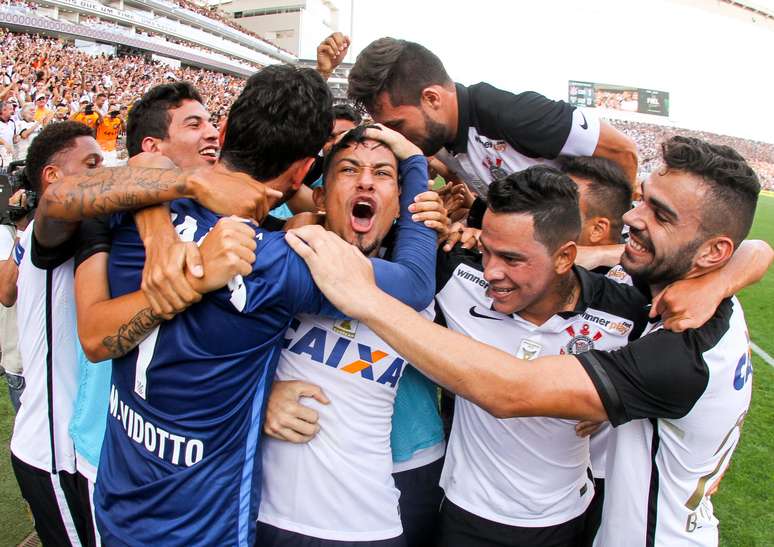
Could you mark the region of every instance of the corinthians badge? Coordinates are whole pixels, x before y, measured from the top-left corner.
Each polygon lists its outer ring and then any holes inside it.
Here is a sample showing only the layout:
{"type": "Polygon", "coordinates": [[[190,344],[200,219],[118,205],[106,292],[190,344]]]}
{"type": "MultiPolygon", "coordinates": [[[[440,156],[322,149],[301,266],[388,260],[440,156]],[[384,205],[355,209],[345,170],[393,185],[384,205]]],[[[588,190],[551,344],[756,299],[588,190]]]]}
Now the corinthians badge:
{"type": "Polygon", "coordinates": [[[583,353],[594,348],[594,343],[603,337],[603,333],[599,331],[592,335],[589,324],[585,322],[577,335],[571,325],[564,330],[572,337],[567,345],[560,352],[560,354],[571,354],[573,355],[583,353]]]}

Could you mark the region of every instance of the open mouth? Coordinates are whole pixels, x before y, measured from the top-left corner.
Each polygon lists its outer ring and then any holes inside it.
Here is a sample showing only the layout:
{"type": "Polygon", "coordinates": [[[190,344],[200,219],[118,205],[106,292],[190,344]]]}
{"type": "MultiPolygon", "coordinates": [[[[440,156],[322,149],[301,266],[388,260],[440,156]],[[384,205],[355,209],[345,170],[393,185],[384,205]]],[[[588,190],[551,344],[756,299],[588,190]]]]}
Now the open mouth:
{"type": "Polygon", "coordinates": [[[356,199],[352,207],[351,222],[352,227],[355,232],[364,233],[369,231],[373,225],[376,209],[376,205],[374,201],[369,198],[356,199]]]}
{"type": "Polygon", "coordinates": [[[487,295],[494,300],[503,300],[508,298],[515,290],[514,288],[509,288],[493,287],[490,285],[487,290],[487,295]]]}
{"type": "Polygon", "coordinates": [[[637,236],[631,233],[630,234],[626,246],[626,250],[635,255],[646,255],[652,253],[652,249],[648,244],[637,238],[637,236]]]}
{"type": "Polygon", "coordinates": [[[218,158],[218,148],[213,146],[209,147],[206,147],[200,150],[199,155],[203,157],[208,161],[215,162],[218,158]]]}

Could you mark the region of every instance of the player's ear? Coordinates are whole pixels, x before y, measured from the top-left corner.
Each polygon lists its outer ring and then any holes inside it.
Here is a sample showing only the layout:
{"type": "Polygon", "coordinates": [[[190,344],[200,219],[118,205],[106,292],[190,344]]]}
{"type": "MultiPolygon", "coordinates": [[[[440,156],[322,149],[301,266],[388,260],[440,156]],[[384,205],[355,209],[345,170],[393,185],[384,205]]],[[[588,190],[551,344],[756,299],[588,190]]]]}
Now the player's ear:
{"type": "Polygon", "coordinates": [[[558,275],[562,275],[570,271],[574,264],[577,254],[577,244],[573,241],[568,241],[559,247],[554,253],[554,267],[555,271],[558,275]]]}
{"type": "Polygon", "coordinates": [[[608,241],[610,234],[611,225],[610,220],[605,217],[595,217],[589,234],[588,233],[589,239],[592,245],[598,245],[605,241],[608,241]]]}
{"type": "Polygon", "coordinates": [[[694,260],[695,266],[704,270],[710,270],[718,268],[727,262],[731,257],[735,248],[733,241],[729,238],[725,236],[716,236],[706,241],[698,250],[694,260]]]}
{"type": "Polygon", "coordinates": [[[145,137],[141,143],[141,148],[142,152],[148,152],[161,153],[160,146],[162,140],[154,137],[145,137]]]}
{"type": "Polygon", "coordinates": [[[442,95],[439,88],[441,86],[432,85],[422,89],[420,97],[421,103],[434,110],[440,109],[442,102],[442,95]]]}
{"type": "Polygon", "coordinates": [[[319,211],[325,211],[325,185],[319,186],[313,189],[313,202],[319,211]]]}

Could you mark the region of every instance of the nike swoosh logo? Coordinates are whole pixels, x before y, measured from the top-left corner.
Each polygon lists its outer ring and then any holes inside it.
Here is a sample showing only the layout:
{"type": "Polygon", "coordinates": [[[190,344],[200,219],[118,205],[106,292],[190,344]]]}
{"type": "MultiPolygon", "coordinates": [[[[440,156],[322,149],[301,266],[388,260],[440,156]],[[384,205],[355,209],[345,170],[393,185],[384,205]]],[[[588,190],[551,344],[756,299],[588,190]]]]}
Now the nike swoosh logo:
{"type": "Polygon", "coordinates": [[[588,129],[588,124],[584,114],[581,111],[580,113],[583,119],[583,123],[579,126],[584,130],[588,129]]]}
{"type": "Polygon", "coordinates": [[[493,320],[502,320],[502,318],[489,316],[487,315],[483,315],[476,312],[475,307],[476,306],[474,306],[470,308],[469,312],[471,316],[479,318],[483,318],[493,320]]]}

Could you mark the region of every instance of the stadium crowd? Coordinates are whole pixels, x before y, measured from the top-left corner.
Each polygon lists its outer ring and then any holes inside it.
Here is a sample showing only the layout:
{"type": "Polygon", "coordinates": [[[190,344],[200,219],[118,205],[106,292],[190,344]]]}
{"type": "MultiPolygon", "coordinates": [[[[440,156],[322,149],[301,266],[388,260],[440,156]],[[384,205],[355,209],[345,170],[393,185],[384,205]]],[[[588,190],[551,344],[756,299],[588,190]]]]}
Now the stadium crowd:
{"type": "Polygon", "coordinates": [[[245,80],[188,68],[175,70],[134,57],[88,56],[62,40],[5,32],[1,36],[0,145],[27,161],[0,228],[0,347],[16,418],[11,444],[11,464],[43,545],[210,545],[330,547],[718,545],[718,526],[710,501],[736,448],[751,396],[749,338],[736,292],[761,279],[774,258],[767,243],[747,240],[761,186],[751,162],[771,163],[767,145],[666,131],[653,135],[644,124],[613,122],[530,91],[514,94],[486,84],[455,85],[438,57],[419,44],[391,38],[377,39],[361,52],[349,75],[349,104],[335,105],[325,80],[346,55],[350,39],[335,32],[318,46],[317,70],[272,64],[245,80]],[[108,167],[106,140],[124,130],[128,164],[108,167]],[[432,191],[436,174],[447,183],[432,191]]]}

